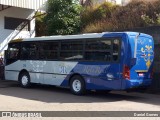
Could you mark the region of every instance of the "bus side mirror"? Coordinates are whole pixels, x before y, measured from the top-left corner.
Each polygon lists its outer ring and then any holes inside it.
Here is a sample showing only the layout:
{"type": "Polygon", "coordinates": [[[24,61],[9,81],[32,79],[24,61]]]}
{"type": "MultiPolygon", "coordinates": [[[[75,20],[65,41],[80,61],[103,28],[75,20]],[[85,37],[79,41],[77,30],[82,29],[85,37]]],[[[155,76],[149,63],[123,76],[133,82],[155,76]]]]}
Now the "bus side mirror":
{"type": "Polygon", "coordinates": [[[132,66],[136,65],[137,59],[138,58],[131,58],[131,63],[130,61],[131,65],[132,66]]]}

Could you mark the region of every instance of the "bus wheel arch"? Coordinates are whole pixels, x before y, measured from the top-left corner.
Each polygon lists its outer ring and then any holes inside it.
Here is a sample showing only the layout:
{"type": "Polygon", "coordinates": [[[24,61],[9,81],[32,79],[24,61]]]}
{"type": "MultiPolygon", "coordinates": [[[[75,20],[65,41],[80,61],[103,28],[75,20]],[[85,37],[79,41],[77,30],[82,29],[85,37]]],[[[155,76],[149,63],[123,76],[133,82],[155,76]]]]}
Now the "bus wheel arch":
{"type": "Polygon", "coordinates": [[[30,76],[28,71],[24,69],[19,73],[18,79],[19,83],[20,83],[21,87],[26,88],[30,87],[31,83],[30,82],[30,76]]]}
{"type": "Polygon", "coordinates": [[[74,74],[70,77],[69,82],[69,86],[72,93],[76,95],[84,95],[86,91],[86,86],[84,78],[79,74],[74,74]]]}

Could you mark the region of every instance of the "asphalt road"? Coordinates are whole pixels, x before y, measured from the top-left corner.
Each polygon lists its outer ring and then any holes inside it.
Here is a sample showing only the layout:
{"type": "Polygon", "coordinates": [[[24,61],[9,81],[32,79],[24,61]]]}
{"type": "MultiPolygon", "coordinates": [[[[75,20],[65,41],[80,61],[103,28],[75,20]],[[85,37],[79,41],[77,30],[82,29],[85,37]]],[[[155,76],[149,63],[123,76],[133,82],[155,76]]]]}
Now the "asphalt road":
{"type": "Polygon", "coordinates": [[[16,82],[0,81],[0,111],[160,111],[160,95],[149,94],[139,93],[131,92],[133,93],[127,93],[123,91],[116,91],[106,94],[101,94],[93,92],[91,92],[84,96],[76,96],[70,93],[70,90],[51,86],[34,85],[33,87],[28,89],[22,88],[16,82]]]}

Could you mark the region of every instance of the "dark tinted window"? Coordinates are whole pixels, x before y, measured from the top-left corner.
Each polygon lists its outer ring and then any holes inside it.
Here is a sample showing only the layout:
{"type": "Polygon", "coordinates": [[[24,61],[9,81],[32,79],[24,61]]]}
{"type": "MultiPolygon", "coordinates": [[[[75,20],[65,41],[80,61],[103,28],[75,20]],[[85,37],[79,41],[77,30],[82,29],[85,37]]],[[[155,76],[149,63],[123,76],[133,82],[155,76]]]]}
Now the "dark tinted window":
{"type": "Polygon", "coordinates": [[[87,40],[86,43],[85,58],[86,60],[90,60],[94,61],[98,60],[99,61],[110,61],[112,60],[111,51],[112,46],[111,44],[111,40],[102,40],[99,39],[95,40],[87,40]]]}
{"type": "Polygon", "coordinates": [[[104,39],[98,38],[96,39],[77,40],[68,40],[58,41],[46,42],[32,43],[28,43],[22,44],[22,58],[25,59],[32,59],[51,60],[78,60],[97,61],[102,61],[115,62],[119,61],[120,47],[120,38],[108,38],[104,39]],[[39,49],[38,47],[39,45],[39,49]]]}
{"type": "Polygon", "coordinates": [[[39,58],[42,59],[58,59],[58,57],[59,43],[57,42],[42,42],[44,43],[40,43],[40,48],[39,53],[40,51],[39,55],[39,58]]]}
{"type": "Polygon", "coordinates": [[[119,39],[116,39],[112,38],[110,39],[102,39],[90,40],[86,40],[85,49],[85,60],[98,61],[118,61],[119,59],[119,51],[120,43],[119,39]]]}
{"type": "Polygon", "coordinates": [[[77,41],[79,40],[75,41],[62,41],[61,44],[60,59],[63,60],[82,60],[83,58],[83,41],[77,41]]]}
{"type": "Polygon", "coordinates": [[[20,45],[17,43],[11,43],[13,44],[9,44],[8,53],[8,59],[19,59],[20,45]]]}
{"type": "Polygon", "coordinates": [[[8,65],[12,63],[17,61],[18,59],[19,61],[20,55],[20,43],[11,43],[8,45],[8,49],[5,55],[6,61],[5,60],[6,65],[8,65]]]}
{"type": "Polygon", "coordinates": [[[111,48],[111,40],[87,40],[86,43],[86,50],[94,50],[92,51],[97,50],[110,50],[111,48]]]}
{"type": "Polygon", "coordinates": [[[82,51],[70,52],[64,52],[66,51],[60,53],[60,59],[65,60],[79,60],[83,59],[83,52],[82,51]]]}
{"type": "Polygon", "coordinates": [[[22,50],[21,54],[21,58],[24,59],[37,59],[37,50],[38,52],[37,45],[34,43],[23,43],[22,46],[21,52],[22,50]]]}
{"type": "Polygon", "coordinates": [[[79,40],[75,41],[62,41],[61,44],[61,50],[83,50],[83,41],[77,41],[79,40]]]}
{"type": "Polygon", "coordinates": [[[111,60],[112,57],[110,52],[109,52],[96,51],[92,52],[86,52],[85,56],[86,54],[86,60],[90,60],[94,61],[98,60],[99,61],[111,61],[112,59],[111,60]]]}

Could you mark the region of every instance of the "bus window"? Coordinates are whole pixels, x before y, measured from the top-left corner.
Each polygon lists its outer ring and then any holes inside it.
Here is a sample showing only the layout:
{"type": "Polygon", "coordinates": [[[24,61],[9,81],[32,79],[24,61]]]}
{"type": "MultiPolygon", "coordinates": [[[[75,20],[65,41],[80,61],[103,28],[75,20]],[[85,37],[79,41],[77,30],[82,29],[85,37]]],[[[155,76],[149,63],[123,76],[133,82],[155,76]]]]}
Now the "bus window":
{"type": "Polygon", "coordinates": [[[83,41],[77,41],[79,40],[75,41],[65,41],[61,42],[61,48],[60,55],[60,59],[65,60],[82,60],[83,58],[83,41]]]}
{"type": "Polygon", "coordinates": [[[41,52],[39,54],[39,58],[42,59],[50,59],[48,60],[54,59],[58,59],[58,48],[59,50],[58,46],[59,48],[59,43],[57,42],[42,42],[41,45],[39,52],[41,52]]]}
{"type": "Polygon", "coordinates": [[[87,40],[86,43],[86,50],[91,50],[89,51],[93,50],[91,51],[98,50],[110,50],[111,48],[111,40],[87,40]]]}
{"type": "Polygon", "coordinates": [[[94,60],[101,61],[110,61],[112,60],[111,51],[111,40],[88,40],[86,41],[85,56],[86,56],[85,59],[87,60],[96,61],[94,60]]]}
{"type": "Polygon", "coordinates": [[[10,43],[8,47],[8,50],[6,51],[8,51],[6,55],[5,54],[6,60],[6,65],[12,64],[13,63],[19,59],[20,48],[20,44],[18,43],[10,43]]]}
{"type": "Polygon", "coordinates": [[[100,52],[96,51],[98,52],[86,52],[85,56],[86,54],[86,60],[90,60],[95,61],[93,60],[102,61],[111,61],[111,56],[110,52],[100,52]]]}
{"type": "Polygon", "coordinates": [[[7,50],[9,50],[8,55],[8,59],[18,59],[19,57],[19,45],[20,44],[14,43],[9,45],[9,49],[7,50]]]}
{"type": "Polygon", "coordinates": [[[37,53],[36,55],[37,51],[36,53],[37,49],[37,45],[34,43],[25,43],[23,44],[22,45],[22,49],[21,58],[25,60],[26,58],[26,60],[31,59],[36,59],[37,57],[37,53]]]}

